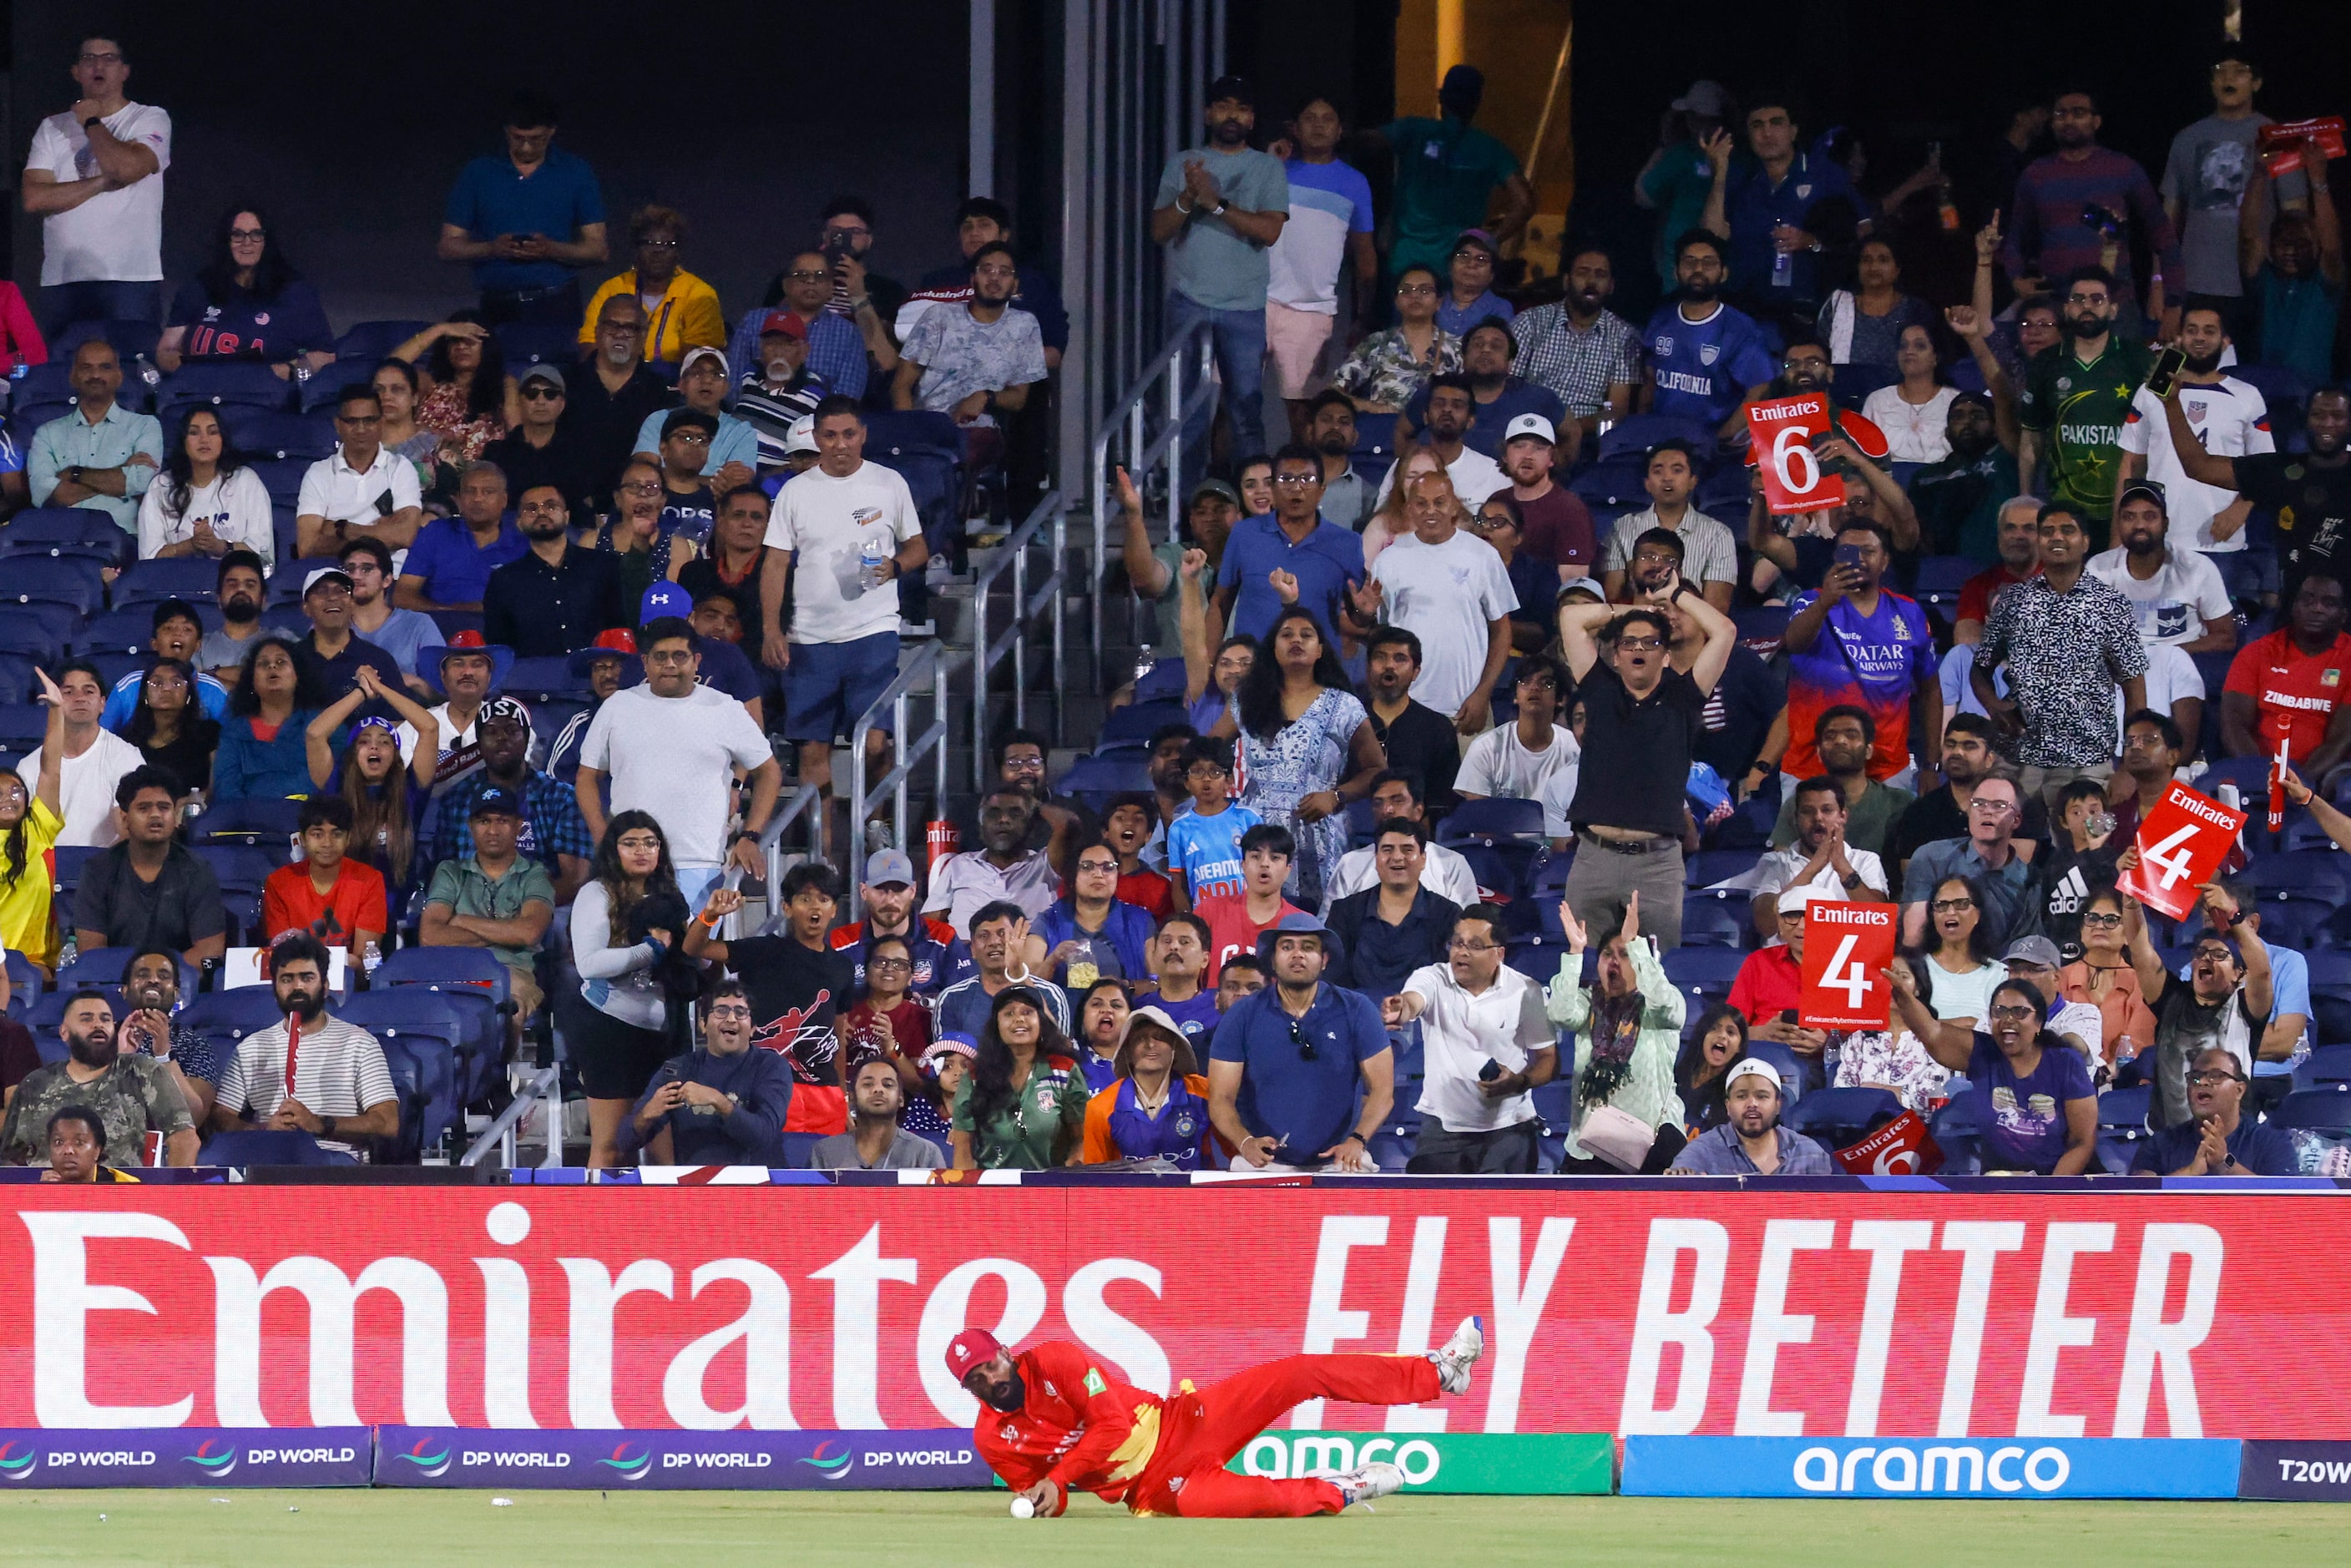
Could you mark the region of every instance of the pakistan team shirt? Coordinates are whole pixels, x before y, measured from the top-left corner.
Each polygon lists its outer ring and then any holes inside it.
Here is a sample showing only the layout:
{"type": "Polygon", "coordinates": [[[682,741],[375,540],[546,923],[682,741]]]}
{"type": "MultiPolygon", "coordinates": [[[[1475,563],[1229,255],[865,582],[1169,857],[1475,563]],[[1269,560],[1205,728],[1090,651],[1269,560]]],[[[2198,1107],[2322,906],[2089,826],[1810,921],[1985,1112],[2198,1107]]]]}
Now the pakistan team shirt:
{"type": "Polygon", "coordinates": [[[2145,346],[2115,332],[2097,359],[2084,362],[2064,343],[2041,352],[2027,367],[2018,416],[2023,429],[2044,436],[2053,499],[2079,508],[2084,520],[2106,521],[2114,507],[2125,426],[2135,395],[2152,366],[2145,346]]]}

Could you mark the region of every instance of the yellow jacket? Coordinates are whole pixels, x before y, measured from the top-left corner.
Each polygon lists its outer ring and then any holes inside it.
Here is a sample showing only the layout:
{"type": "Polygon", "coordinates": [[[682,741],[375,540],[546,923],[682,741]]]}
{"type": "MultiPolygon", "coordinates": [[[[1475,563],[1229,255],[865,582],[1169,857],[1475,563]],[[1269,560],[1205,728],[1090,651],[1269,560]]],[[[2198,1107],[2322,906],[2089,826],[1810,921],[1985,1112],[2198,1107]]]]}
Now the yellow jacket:
{"type": "MultiPolygon", "coordinates": [[[[688,348],[706,345],[724,349],[727,342],[727,329],[716,289],[705,281],[681,268],[675,275],[648,322],[643,350],[645,359],[675,364],[688,348]]],[[[637,292],[636,271],[632,268],[605,281],[589,301],[578,340],[584,346],[592,345],[595,323],[603,302],[616,296],[634,296],[637,292]]]]}

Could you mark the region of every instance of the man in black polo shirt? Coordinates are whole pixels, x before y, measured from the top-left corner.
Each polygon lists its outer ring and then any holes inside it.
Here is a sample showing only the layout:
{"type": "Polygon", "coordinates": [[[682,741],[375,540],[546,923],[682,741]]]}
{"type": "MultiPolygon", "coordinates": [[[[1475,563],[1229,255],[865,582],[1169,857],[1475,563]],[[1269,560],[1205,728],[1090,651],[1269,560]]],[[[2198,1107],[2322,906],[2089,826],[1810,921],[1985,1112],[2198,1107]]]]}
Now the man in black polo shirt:
{"type": "Polygon", "coordinates": [[[297,645],[297,662],[306,685],[314,688],[322,701],[334,702],[353,690],[360,666],[371,664],[385,685],[404,688],[405,677],[392,654],[353,633],[352,579],[339,566],[323,566],[311,570],[306,578],[302,605],[312,629],[297,645]]]}
{"type": "Polygon", "coordinates": [[[1453,788],[1463,742],[1451,719],[1408,696],[1420,673],[1424,654],[1417,634],[1401,626],[1386,625],[1372,632],[1365,644],[1368,718],[1387,756],[1389,768],[1416,779],[1420,796],[1432,816],[1442,814],[1458,801],[1453,788]]]}
{"type": "Polygon", "coordinates": [[[124,821],[125,839],[89,862],[78,883],[71,921],[78,947],[84,952],[102,947],[163,947],[181,954],[193,967],[220,958],[226,946],[226,923],[219,884],[211,868],[173,839],[179,820],[179,786],[176,774],[148,764],[131,770],[117,786],[114,798],[124,821]]]}
{"type": "MultiPolygon", "coordinates": [[[[484,449],[483,460],[495,464],[506,474],[510,487],[517,496],[542,483],[555,485],[575,513],[588,517],[596,465],[586,444],[561,419],[569,395],[566,377],[557,366],[543,363],[531,366],[519,377],[518,392],[522,408],[521,425],[484,449]]],[[[575,373],[590,377],[593,372],[575,370],[575,373]]]]}
{"type": "Polygon", "coordinates": [[[1733,623],[1674,572],[1656,589],[1657,604],[1672,604],[1694,622],[1705,639],[1686,675],[1671,664],[1672,624],[1664,609],[1640,606],[1621,612],[1606,604],[1572,603],[1560,610],[1562,643],[1586,713],[1584,761],[1568,816],[1581,844],[1564,892],[1579,923],[1596,929],[1620,924],[1629,893],[1641,893],[1645,926],[1664,951],[1679,946],[1683,885],[1682,835],[1693,743],[1707,699],[1724,671],[1737,637],[1733,623]]]}
{"type": "Polygon", "coordinates": [[[568,535],[569,511],[560,492],[553,485],[538,484],[520,494],[517,523],[529,544],[529,552],[491,572],[483,602],[485,636],[489,643],[512,648],[517,657],[564,657],[590,644],[602,631],[630,624],[614,556],[573,544],[568,535]]]}

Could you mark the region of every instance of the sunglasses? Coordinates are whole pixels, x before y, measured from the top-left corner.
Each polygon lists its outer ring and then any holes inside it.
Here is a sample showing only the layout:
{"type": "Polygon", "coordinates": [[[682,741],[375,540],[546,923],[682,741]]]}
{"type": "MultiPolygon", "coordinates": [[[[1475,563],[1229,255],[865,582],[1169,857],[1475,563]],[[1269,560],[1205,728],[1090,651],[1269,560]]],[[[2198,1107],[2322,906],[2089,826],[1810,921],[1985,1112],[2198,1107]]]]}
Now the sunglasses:
{"type": "Polygon", "coordinates": [[[1290,1019],[1288,1025],[1291,1043],[1298,1048],[1301,1061],[1312,1061],[1317,1059],[1317,1052],[1313,1042],[1304,1035],[1301,1019],[1290,1019]]]}
{"type": "Polygon", "coordinates": [[[564,397],[564,392],[547,384],[535,382],[522,390],[520,395],[525,401],[558,401],[564,397]]]}

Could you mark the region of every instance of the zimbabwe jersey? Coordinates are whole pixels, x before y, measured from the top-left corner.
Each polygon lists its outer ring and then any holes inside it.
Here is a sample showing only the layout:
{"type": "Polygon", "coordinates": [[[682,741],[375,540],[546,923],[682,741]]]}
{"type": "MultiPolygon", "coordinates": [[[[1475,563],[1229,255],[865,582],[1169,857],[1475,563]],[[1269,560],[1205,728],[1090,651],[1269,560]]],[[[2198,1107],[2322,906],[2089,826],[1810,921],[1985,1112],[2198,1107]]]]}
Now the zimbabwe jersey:
{"type": "Polygon", "coordinates": [[[1081,1347],[1070,1342],[1047,1341],[1014,1356],[1014,1364],[1026,1394],[1021,1410],[1007,1414],[983,1403],[975,1427],[975,1443],[984,1461],[1015,1490],[1023,1490],[1049,1476],[1066,1491],[1090,1491],[1116,1503],[1146,1468],[1157,1445],[1163,1412],[1162,1397],[1112,1378],[1081,1347]]]}
{"type": "Polygon", "coordinates": [[[2110,333],[2104,352],[2085,363],[2064,342],[2042,352],[2027,367],[2017,415],[2023,429],[2043,436],[2044,467],[2051,479],[2052,498],[2079,507],[2085,521],[2105,522],[2113,510],[2126,423],[2134,397],[2152,366],[2144,345],[2110,333]]]}

